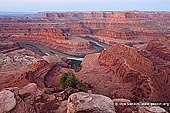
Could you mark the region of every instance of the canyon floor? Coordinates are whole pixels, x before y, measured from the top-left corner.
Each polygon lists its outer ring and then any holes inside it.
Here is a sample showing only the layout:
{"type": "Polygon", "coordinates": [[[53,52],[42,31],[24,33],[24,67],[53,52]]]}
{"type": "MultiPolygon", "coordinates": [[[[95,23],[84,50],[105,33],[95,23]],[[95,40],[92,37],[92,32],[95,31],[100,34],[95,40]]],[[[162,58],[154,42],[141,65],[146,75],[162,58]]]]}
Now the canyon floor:
{"type": "Polygon", "coordinates": [[[158,113],[166,113],[170,112],[170,37],[170,12],[153,12],[131,11],[110,12],[105,11],[101,12],[42,12],[34,14],[0,14],[0,113],[75,113],[158,113]],[[60,79],[63,72],[71,72],[75,73],[76,77],[83,82],[88,85],[88,93],[78,92],[74,93],[66,100],[62,98],[65,90],[61,86],[60,79]],[[159,104],[154,106],[140,106],[136,105],[128,106],[118,106],[114,103],[124,103],[142,103],[150,102],[159,104]]]}

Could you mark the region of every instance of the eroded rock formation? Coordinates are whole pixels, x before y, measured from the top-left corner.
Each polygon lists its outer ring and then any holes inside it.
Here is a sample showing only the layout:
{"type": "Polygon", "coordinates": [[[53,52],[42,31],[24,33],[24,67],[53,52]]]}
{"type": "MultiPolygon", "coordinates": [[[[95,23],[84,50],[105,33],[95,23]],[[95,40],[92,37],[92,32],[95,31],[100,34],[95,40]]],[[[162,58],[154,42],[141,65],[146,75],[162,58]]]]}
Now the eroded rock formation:
{"type": "Polygon", "coordinates": [[[33,52],[29,50],[23,49],[16,43],[8,42],[6,43],[1,43],[0,64],[0,85],[1,83],[0,88],[1,89],[5,87],[16,86],[22,86],[27,84],[28,82],[25,78],[27,70],[31,67],[30,66],[36,62],[41,59],[41,57],[33,52]]]}
{"type": "Polygon", "coordinates": [[[146,49],[148,51],[156,57],[158,57],[166,61],[170,61],[170,40],[168,37],[167,39],[165,38],[161,39],[154,40],[148,43],[146,49]]]}
{"type": "MultiPolygon", "coordinates": [[[[157,74],[159,74],[154,71],[154,67],[152,62],[150,59],[146,58],[138,53],[135,49],[130,48],[120,44],[116,44],[109,49],[104,51],[99,54],[95,54],[86,56],[82,64],[82,69],[78,74],[80,78],[81,79],[86,82],[92,85],[93,89],[94,92],[102,94],[107,95],[113,98],[117,97],[122,98],[126,98],[132,101],[136,101],[149,100],[154,101],[169,100],[168,95],[169,95],[166,91],[162,90],[166,85],[166,89],[169,89],[167,85],[157,78],[157,74]]],[[[161,75],[166,77],[168,75],[161,75]]]]}

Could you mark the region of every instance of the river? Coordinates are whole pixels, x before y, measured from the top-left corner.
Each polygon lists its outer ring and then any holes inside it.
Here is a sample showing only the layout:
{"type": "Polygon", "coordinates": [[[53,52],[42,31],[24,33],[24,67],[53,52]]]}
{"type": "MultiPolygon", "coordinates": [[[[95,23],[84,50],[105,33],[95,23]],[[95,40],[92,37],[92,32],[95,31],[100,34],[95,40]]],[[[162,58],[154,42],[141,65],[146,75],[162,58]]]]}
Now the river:
{"type": "MultiPolygon", "coordinates": [[[[45,45],[33,42],[25,41],[20,41],[19,43],[21,47],[25,48],[30,49],[35,52],[41,55],[47,55],[45,56],[55,55],[59,57],[60,58],[66,57],[71,60],[77,60],[82,61],[85,56],[86,55],[74,55],[66,53],[62,51],[58,50],[45,46],[45,45]]],[[[89,40],[93,47],[94,46],[96,48],[97,48],[95,52],[93,53],[98,53],[106,49],[107,45],[103,43],[101,43],[97,41],[92,39],[93,38],[87,37],[80,37],[86,40],[89,40]]]]}

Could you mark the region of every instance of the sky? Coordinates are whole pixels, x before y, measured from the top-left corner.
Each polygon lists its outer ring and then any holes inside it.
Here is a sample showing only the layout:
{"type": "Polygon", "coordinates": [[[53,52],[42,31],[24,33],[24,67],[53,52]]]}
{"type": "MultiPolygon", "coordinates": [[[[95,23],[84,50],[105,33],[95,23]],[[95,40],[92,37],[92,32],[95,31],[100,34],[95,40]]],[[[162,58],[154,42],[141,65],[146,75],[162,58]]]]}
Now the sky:
{"type": "Polygon", "coordinates": [[[59,12],[66,11],[114,11],[129,10],[133,10],[152,11],[170,11],[170,0],[0,0],[0,12],[34,12],[53,11],[59,12]]]}

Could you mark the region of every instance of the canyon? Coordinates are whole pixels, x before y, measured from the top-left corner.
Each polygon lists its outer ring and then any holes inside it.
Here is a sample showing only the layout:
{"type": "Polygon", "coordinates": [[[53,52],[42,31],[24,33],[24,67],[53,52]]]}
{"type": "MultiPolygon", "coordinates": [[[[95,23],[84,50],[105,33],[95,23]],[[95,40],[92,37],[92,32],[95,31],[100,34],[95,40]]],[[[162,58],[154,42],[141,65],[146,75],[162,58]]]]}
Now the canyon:
{"type": "Polygon", "coordinates": [[[118,12],[104,11],[102,12],[41,12],[33,14],[5,15],[0,15],[0,108],[0,112],[6,112],[15,113],[21,110],[22,113],[69,113],[88,112],[93,113],[101,111],[109,113],[130,113],[135,112],[140,113],[147,112],[144,110],[152,110],[147,113],[155,113],[154,110],[159,110],[163,113],[169,112],[170,107],[168,106],[162,105],[154,107],[150,106],[146,107],[142,106],[115,106],[113,102],[117,99],[119,103],[124,101],[137,103],[144,102],[151,102],[170,103],[170,16],[170,12],[155,12],[133,11],[120,11],[118,12]],[[72,94],[68,99],[68,101],[62,98],[63,90],[60,83],[60,79],[63,72],[71,72],[75,73],[76,77],[88,85],[89,89],[88,93],[77,92],[72,94]],[[3,107],[4,102],[1,102],[4,98],[8,99],[10,107],[3,107]],[[98,109],[91,105],[93,103],[100,102],[101,104],[97,104],[98,109]],[[105,104],[108,105],[102,108],[102,104],[105,104]],[[2,95],[7,93],[6,98],[2,95]],[[74,103],[79,103],[79,106],[78,106],[74,103]],[[92,100],[91,103],[88,99],[92,100]]]}

